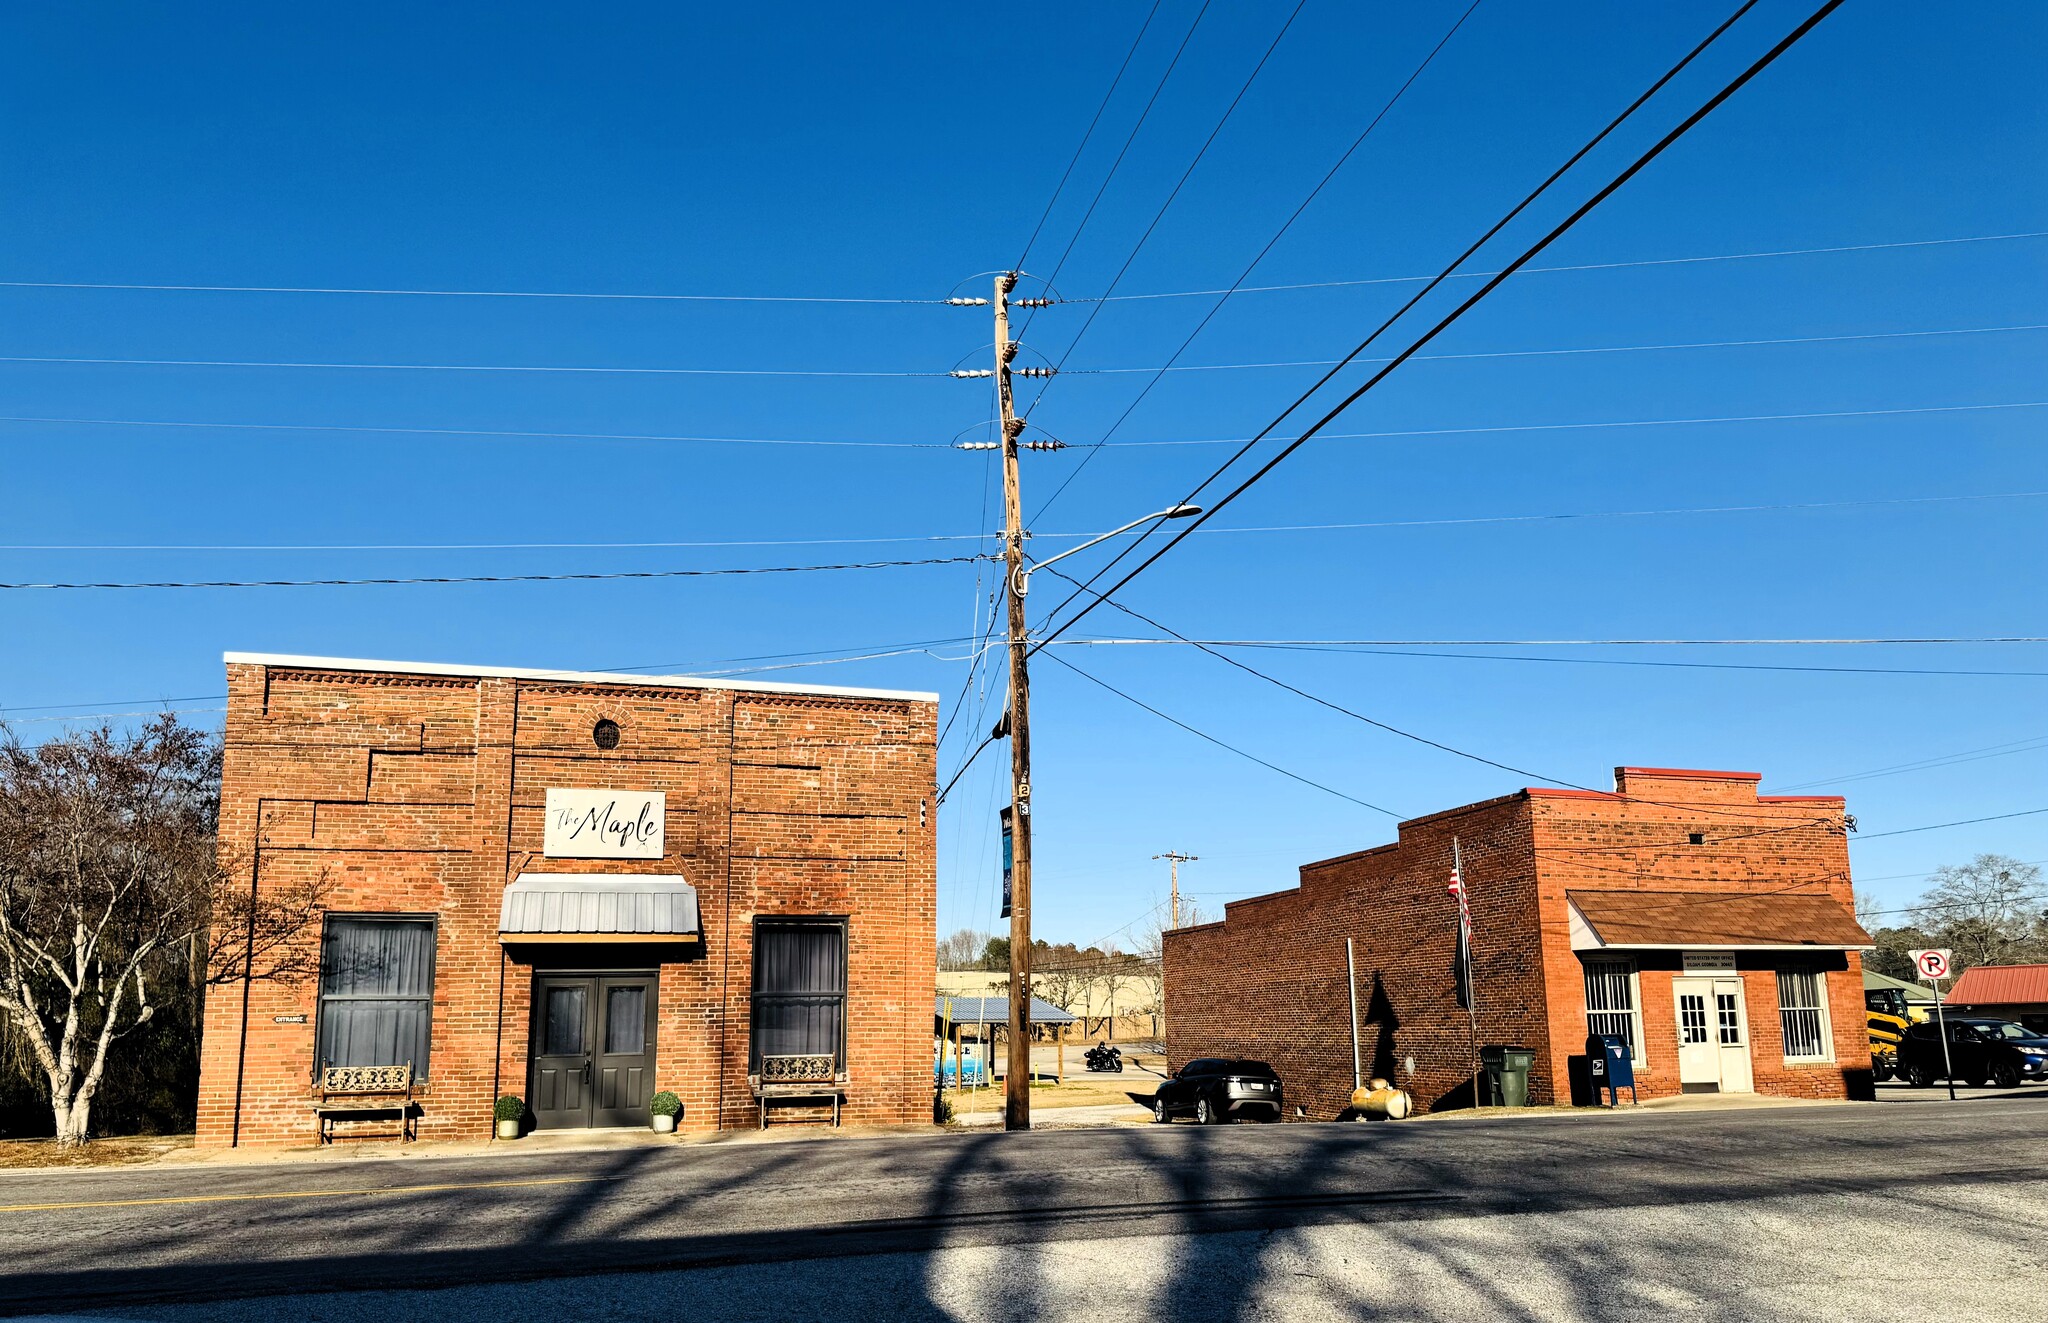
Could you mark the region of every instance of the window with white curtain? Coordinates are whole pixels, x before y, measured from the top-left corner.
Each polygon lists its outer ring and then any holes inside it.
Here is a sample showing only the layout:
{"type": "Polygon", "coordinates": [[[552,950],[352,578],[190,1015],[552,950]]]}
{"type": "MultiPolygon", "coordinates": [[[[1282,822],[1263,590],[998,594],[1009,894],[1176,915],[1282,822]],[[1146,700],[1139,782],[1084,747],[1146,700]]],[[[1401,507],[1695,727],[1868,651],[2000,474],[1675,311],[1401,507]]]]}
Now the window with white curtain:
{"type": "Polygon", "coordinates": [[[1832,1043],[1825,996],[1825,979],[1819,971],[1809,966],[1781,969],[1777,974],[1777,983],[1784,1054],[1787,1060],[1825,1061],[1832,1058],[1832,1043]]]}
{"type": "Polygon", "coordinates": [[[351,915],[329,914],[323,926],[316,1067],[411,1064],[416,1078],[428,1077],[437,928],[433,916],[351,915]]]}
{"type": "Polygon", "coordinates": [[[1633,961],[1623,959],[1585,960],[1585,990],[1588,1033],[1619,1036],[1629,1045],[1631,1060],[1640,1061],[1643,1055],[1640,1006],[1636,991],[1636,969],[1633,961]]]}

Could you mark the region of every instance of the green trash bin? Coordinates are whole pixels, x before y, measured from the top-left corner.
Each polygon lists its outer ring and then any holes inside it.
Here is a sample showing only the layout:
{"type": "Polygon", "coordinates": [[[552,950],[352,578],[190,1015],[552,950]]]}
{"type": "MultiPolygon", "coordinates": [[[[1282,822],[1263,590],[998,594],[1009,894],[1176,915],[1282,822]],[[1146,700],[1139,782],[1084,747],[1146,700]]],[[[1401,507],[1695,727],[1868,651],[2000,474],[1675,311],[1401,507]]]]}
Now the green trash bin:
{"type": "Polygon", "coordinates": [[[1528,1049],[1499,1045],[1486,1045],[1480,1051],[1484,1086],[1481,1105],[1513,1107],[1528,1106],[1528,1077],[1536,1055],[1528,1049]]]}
{"type": "Polygon", "coordinates": [[[1510,1047],[1503,1050],[1500,1097],[1501,1105],[1509,1107],[1527,1107],[1529,1094],[1529,1075],[1535,1061],[1535,1053],[1526,1049],[1510,1047]]]}

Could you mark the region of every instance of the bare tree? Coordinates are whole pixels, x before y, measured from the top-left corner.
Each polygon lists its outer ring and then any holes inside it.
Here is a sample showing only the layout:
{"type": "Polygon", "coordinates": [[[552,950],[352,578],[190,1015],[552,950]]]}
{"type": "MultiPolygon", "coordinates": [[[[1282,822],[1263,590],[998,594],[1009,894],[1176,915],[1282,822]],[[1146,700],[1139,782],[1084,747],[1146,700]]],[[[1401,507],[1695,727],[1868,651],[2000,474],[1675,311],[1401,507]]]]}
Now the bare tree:
{"type": "Polygon", "coordinates": [[[319,911],[321,881],[260,897],[230,882],[215,850],[221,753],[218,740],[165,714],[136,734],[119,736],[105,727],[29,747],[0,727],[0,1011],[22,1038],[47,1087],[59,1144],[72,1147],[88,1138],[92,1104],[119,1043],[154,1017],[164,988],[253,978],[302,979],[317,965],[317,950],[301,938],[319,911]]]}
{"type": "Polygon", "coordinates": [[[955,971],[973,969],[979,964],[987,935],[963,928],[940,940],[937,949],[937,962],[940,970],[955,971]]]}
{"type": "Polygon", "coordinates": [[[1912,913],[1913,927],[1935,935],[1939,944],[1953,949],[1956,972],[1975,965],[2035,961],[2048,955],[2048,923],[2038,866],[2001,855],[1981,854],[1967,864],[1941,867],[1931,877],[1931,884],[1912,913]]]}

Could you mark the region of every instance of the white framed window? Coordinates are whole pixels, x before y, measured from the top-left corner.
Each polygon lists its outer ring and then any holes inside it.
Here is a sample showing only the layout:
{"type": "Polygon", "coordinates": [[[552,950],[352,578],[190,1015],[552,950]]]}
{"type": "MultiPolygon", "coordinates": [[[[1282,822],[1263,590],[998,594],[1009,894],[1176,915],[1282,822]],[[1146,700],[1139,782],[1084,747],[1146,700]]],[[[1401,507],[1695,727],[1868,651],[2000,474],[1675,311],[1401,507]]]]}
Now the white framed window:
{"type": "Polygon", "coordinates": [[[1636,967],[1632,960],[1622,959],[1585,960],[1585,993],[1588,1033],[1620,1036],[1629,1044],[1631,1059],[1640,1063],[1643,1057],[1641,1011],[1636,967]]]}
{"type": "Polygon", "coordinates": [[[1785,1059],[1789,1061],[1824,1061],[1832,1059],[1832,1040],[1827,1009],[1824,976],[1811,966],[1782,969],[1776,974],[1785,1059]]]}

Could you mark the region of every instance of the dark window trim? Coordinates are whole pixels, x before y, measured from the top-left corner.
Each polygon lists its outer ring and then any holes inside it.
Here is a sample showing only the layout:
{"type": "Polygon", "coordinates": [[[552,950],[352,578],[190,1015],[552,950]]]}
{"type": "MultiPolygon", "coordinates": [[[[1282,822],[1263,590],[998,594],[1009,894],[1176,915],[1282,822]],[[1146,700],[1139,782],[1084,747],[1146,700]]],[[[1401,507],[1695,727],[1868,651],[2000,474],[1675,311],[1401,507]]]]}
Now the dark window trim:
{"type": "Polygon", "coordinates": [[[759,1075],[758,1011],[764,997],[822,1000],[830,994],[764,994],[760,988],[761,931],[765,927],[835,927],[839,932],[841,947],[841,967],[844,985],[837,997],[839,1004],[839,1036],[835,1057],[835,1073],[844,1078],[846,1071],[851,976],[850,957],[850,915],[757,914],[753,921],[750,958],[748,1071],[750,1075],[759,1075]]]}
{"type": "Polygon", "coordinates": [[[374,911],[362,912],[329,910],[322,913],[320,940],[322,960],[313,980],[316,1004],[312,1051],[311,1079],[318,1082],[323,1064],[319,1055],[327,1003],[331,1001],[424,1001],[427,1006],[428,1062],[425,1070],[415,1066],[415,1078],[423,1083],[430,1079],[435,996],[438,988],[439,915],[433,912],[421,913],[374,911]],[[363,994],[327,994],[323,989],[329,925],[336,918],[349,921],[399,922],[426,922],[432,931],[427,974],[427,991],[424,997],[374,996],[363,994]]]}

